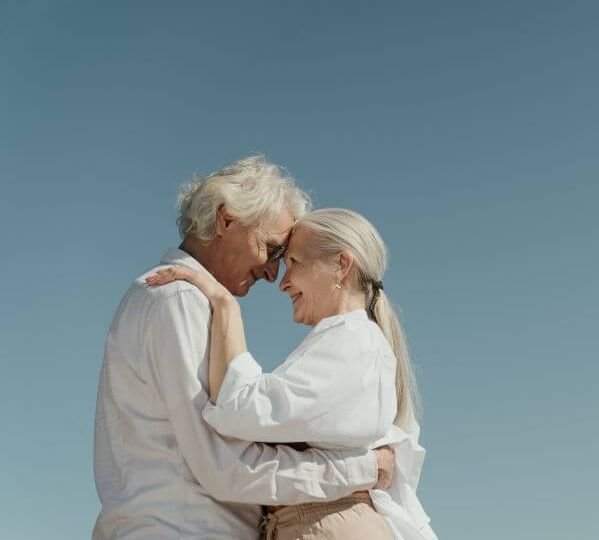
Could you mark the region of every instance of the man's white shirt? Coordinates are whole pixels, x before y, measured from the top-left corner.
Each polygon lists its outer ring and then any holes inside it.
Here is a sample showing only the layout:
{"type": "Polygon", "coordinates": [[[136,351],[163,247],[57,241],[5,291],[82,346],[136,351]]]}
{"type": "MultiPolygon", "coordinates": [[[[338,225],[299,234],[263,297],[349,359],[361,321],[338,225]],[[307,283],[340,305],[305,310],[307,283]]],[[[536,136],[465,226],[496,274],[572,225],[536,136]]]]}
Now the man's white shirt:
{"type": "MultiPolygon", "coordinates": [[[[175,264],[203,270],[197,261],[181,250],[171,249],[163,258],[160,265],[136,279],[120,304],[108,334],[98,396],[95,427],[94,472],[102,507],[93,534],[94,540],[186,540],[195,539],[212,540],[228,538],[255,540],[258,536],[258,524],[261,514],[259,504],[296,504],[300,502],[338,499],[354,491],[368,488],[376,482],[377,468],[374,453],[365,449],[341,450],[312,449],[300,453],[287,446],[251,443],[216,433],[203,418],[202,412],[208,403],[208,368],[210,309],[208,301],[197,288],[183,281],[177,281],[162,287],[148,288],[144,279],[162,266],[175,264]]],[[[282,438],[271,442],[285,442],[282,438]]]]}

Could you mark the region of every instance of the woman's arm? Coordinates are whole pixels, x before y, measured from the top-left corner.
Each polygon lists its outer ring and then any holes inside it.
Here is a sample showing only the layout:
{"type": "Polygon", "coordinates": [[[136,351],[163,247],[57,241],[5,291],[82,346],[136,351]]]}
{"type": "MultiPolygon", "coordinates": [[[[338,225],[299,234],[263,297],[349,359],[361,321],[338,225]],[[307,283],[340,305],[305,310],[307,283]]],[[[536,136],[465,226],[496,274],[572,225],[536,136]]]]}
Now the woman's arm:
{"type": "Polygon", "coordinates": [[[212,303],[213,309],[211,329],[209,376],[210,397],[212,402],[216,403],[218,396],[230,362],[240,354],[247,351],[246,343],[240,305],[232,295],[228,294],[220,297],[212,303]]]}
{"type": "Polygon", "coordinates": [[[355,328],[332,327],[309,337],[291,357],[272,373],[264,374],[249,353],[240,354],[229,367],[216,405],[204,408],[204,419],[221,434],[242,439],[284,443],[300,441],[346,446],[367,446],[383,435],[392,424],[396,410],[394,386],[395,374],[395,359],[380,354],[366,343],[368,336],[356,335],[355,328]]]}
{"type": "Polygon", "coordinates": [[[239,304],[229,292],[209,274],[175,266],[160,272],[147,281],[152,285],[164,284],[177,279],[183,279],[199,287],[213,306],[211,334],[209,378],[211,401],[217,405],[204,409],[204,419],[221,434],[250,441],[279,442],[319,442],[345,446],[366,446],[382,436],[392,424],[396,409],[394,384],[395,376],[395,359],[380,355],[378,348],[370,346],[371,337],[364,327],[348,327],[343,324],[333,326],[305,340],[300,355],[293,355],[271,374],[262,374],[260,367],[247,352],[239,304]]]}
{"type": "Polygon", "coordinates": [[[209,360],[209,386],[211,402],[216,403],[218,396],[230,362],[237,356],[247,350],[241,311],[239,304],[233,295],[208,272],[195,271],[185,267],[177,266],[161,270],[146,279],[147,284],[153,286],[162,285],[177,280],[185,280],[199,288],[207,298],[213,309],[212,315],[209,360]]]}

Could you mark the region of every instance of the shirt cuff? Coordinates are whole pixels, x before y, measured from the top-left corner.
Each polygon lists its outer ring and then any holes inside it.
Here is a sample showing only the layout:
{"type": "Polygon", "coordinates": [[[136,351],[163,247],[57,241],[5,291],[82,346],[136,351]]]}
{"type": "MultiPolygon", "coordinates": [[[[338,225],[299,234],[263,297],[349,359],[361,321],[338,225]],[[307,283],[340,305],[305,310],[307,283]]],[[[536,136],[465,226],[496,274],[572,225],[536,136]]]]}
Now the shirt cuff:
{"type": "Polygon", "coordinates": [[[376,483],[378,479],[378,466],[376,454],[373,450],[368,450],[366,454],[362,454],[350,457],[345,459],[347,473],[347,477],[356,490],[371,489],[376,483]]]}
{"type": "Polygon", "coordinates": [[[253,381],[262,374],[262,370],[260,366],[254,359],[250,352],[246,351],[238,355],[230,362],[222,384],[219,393],[216,403],[217,406],[221,406],[231,400],[242,387],[253,381]]]}

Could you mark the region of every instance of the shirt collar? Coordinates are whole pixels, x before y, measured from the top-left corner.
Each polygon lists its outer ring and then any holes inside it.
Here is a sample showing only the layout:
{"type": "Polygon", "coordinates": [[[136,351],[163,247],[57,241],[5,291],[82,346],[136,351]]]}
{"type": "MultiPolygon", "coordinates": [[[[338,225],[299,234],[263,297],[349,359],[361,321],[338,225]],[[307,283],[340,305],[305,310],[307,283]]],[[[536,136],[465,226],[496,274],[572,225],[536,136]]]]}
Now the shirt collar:
{"type": "Polygon", "coordinates": [[[365,309],[357,309],[347,313],[336,315],[330,316],[322,319],[317,323],[313,329],[313,331],[320,331],[330,327],[342,321],[355,320],[368,320],[368,316],[365,309]]]}
{"type": "Polygon", "coordinates": [[[185,266],[194,270],[207,270],[198,261],[185,251],[177,248],[169,248],[160,260],[161,264],[176,265],[185,266]]]}

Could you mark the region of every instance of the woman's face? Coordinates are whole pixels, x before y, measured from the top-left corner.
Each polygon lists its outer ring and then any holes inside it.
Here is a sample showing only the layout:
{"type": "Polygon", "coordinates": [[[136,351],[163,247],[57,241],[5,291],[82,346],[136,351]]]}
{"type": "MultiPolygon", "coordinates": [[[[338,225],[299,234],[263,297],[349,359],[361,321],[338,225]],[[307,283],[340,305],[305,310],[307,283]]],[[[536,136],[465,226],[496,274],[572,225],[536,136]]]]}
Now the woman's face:
{"type": "Polygon", "coordinates": [[[335,287],[337,282],[336,267],[333,261],[326,260],[319,256],[312,244],[311,239],[312,234],[308,229],[299,228],[292,233],[284,259],[286,271],[280,283],[280,290],[288,294],[292,302],[295,322],[313,326],[317,324],[321,319],[336,314],[339,302],[339,296],[335,287]]]}

